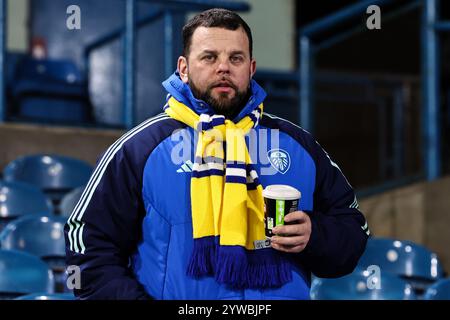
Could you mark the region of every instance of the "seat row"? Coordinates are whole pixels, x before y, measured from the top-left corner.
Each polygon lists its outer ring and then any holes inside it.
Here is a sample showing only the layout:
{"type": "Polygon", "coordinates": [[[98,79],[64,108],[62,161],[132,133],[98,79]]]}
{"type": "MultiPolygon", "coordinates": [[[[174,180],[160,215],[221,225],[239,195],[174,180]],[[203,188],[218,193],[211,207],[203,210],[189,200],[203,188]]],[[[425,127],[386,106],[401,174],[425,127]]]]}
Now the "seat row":
{"type": "Polygon", "coordinates": [[[445,279],[446,275],[436,254],[424,246],[408,241],[394,239],[371,237],[368,241],[365,251],[353,273],[340,278],[332,279],[313,278],[311,289],[311,298],[318,300],[407,300],[438,299],[450,300],[450,279],[445,279]]]}
{"type": "Polygon", "coordinates": [[[55,155],[31,155],[18,158],[10,163],[3,169],[3,180],[0,180],[0,298],[13,299],[11,298],[40,300],[49,299],[73,299],[73,295],[67,285],[67,279],[65,257],[64,227],[68,217],[77,203],[92,172],[92,168],[89,164],[74,158],[55,155]]]}

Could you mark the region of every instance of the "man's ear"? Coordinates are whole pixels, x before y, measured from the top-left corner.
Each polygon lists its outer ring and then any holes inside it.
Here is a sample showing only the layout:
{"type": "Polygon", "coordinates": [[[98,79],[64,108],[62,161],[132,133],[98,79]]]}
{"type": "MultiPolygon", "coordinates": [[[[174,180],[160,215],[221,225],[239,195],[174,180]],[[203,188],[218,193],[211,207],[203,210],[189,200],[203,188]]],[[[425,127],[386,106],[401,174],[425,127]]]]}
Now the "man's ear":
{"type": "Polygon", "coordinates": [[[250,70],[250,77],[252,78],[256,71],[256,61],[255,59],[251,59],[250,70]]]}
{"type": "Polygon", "coordinates": [[[188,83],[188,67],[187,58],[183,56],[180,56],[178,59],[177,65],[178,71],[180,75],[181,80],[185,83],[188,83]]]}

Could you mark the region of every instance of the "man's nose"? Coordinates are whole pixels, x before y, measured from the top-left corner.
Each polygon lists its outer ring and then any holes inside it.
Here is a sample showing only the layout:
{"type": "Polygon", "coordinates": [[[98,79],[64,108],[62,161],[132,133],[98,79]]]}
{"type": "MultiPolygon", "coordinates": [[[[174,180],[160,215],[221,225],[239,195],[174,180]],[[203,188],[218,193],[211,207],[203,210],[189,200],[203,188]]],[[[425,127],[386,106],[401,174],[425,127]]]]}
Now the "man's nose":
{"type": "Polygon", "coordinates": [[[228,59],[220,59],[217,68],[217,72],[221,74],[222,73],[229,73],[230,69],[229,67],[229,63],[228,59]]]}

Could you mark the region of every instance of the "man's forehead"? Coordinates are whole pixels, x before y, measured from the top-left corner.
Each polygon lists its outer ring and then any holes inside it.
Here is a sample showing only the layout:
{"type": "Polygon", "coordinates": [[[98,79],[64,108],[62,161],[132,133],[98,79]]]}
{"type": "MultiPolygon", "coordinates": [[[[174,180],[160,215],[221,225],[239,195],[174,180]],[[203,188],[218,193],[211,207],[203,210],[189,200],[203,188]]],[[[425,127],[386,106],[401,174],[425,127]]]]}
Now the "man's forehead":
{"type": "Polygon", "coordinates": [[[205,27],[198,27],[194,32],[192,38],[191,46],[191,50],[199,51],[208,50],[214,50],[214,47],[227,46],[227,50],[234,51],[238,50],[247,51],[249,50],[249,42],[246,34],[243,28],[241,27],[235,30],[229,30],[224,28],[214,27],[209,28],[205,27]],[[233,47],[228,47],[231,45],[233,47]]]}

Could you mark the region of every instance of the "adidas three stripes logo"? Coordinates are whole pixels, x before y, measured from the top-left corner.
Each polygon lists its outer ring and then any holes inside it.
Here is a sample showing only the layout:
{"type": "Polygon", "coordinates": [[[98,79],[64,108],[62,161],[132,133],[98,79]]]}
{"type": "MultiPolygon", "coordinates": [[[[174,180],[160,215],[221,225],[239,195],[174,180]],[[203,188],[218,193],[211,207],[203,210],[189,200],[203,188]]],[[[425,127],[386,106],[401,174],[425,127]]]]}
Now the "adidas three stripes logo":
{"type": "Polygon", "coordinates": [[[193,164],[191,160],[187,160],[177,171],[177,173],[190,172],[192,172],[193,166],[193,164]]]}

